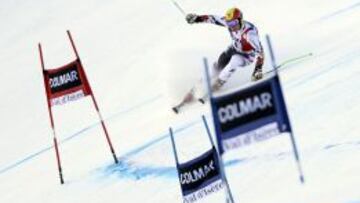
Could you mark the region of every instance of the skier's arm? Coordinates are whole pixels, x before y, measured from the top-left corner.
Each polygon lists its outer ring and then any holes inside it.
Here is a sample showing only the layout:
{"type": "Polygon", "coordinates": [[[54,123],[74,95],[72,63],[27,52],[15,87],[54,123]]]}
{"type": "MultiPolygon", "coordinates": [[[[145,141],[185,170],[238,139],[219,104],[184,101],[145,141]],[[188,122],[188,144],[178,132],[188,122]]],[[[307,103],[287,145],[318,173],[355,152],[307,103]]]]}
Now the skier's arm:
{"type": "Polygon", "coordinates": [[[256,29],[252,29],[254,30],[249,31],[245,37],[245,38],[249,44],[253,47],[254,52],[258,55],[262,55],[264,53],[262,53],[263,51],[258,34],[257,30],[256,29]]]}
{"type": "Polygon", "coordinates": [[[223,17],[218,16],[214,15],[203,15],[191,14],[187,14],[186,16],[186,20],[189,24],[198,23],[209,23],[221,26],[226,26],[226,23],[223,17]]]}
{"type": "Polygon", "coordinates": [[[251,30],[245,35],[245,40],[251,45],[256,55],[255,67],[253,75],[253,80],[257,80],[262,78],[262,67],[264,63],[264,53],[263,48],[260,41],[257,29],[255,28],[251,30]]]}

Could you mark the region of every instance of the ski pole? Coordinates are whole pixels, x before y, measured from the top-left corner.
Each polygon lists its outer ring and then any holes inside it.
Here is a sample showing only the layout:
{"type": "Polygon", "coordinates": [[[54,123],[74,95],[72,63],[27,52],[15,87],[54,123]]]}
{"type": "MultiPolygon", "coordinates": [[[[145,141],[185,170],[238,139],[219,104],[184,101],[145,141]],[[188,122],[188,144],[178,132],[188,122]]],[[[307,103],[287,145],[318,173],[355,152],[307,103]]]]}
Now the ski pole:
{"type": "Polygon", "coordinates": [[[182,8],[175,0],[171,0],[172,2],[179,11],[180,11],[185,17],[186,13],[182,8]]]}
{"type": "Polygon", "coordinates": [[[291,58],[283,62],[279,65],[276,67],[278,68],[292,62],[297,61],[301,59],[303,59],[307,57],[311,56],[314,54],[311,52],[297,57],[291,58]]]}
{"type": "Polygon", "coordinates": [[[264,73],[264,75],[268,74],[275,71],[276,70],[278,70],[289,64],[311,56],[313,56],[313,53],[311,52],[306,54],[305,54],[295,57],[289,59],[276,66],[273,70],[270,70],[264,73]]]}

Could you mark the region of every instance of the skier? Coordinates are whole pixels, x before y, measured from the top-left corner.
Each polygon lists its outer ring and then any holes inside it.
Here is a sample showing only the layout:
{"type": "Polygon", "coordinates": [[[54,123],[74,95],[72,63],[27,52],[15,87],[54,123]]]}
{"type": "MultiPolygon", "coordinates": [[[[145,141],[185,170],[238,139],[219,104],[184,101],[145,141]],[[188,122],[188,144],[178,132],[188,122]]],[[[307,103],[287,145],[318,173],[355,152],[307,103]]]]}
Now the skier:
{"type": "MultiPolygon", "coordinates": [[[[224,51],[220,55],[216,63],[214,63],[211,78],[212,78],[211,85],[212,91],[216,91],[220,89],[227,80],[228,80],[238,67],[244,67],[251,64],[255,61],[255,67],[251,77],[252,81],[260,80],[263,77],[262,68],[264,61],[264,53],[258,34],[257,28],[252,23],[243,20],[243,15],[240,9],[234,7],[226,11],[225,16],[207,15],[198,15],[193,13],[187,14],[185,19],[189,24],[200,23],[209,23],[225,27],[229,30],[232,40],[232,44],[224,51]]],[[[180,104],[172,108],[176,114],[182,106],[194,100],[194,88],[192,88],[188,94],[184,98],[180,104]]],[[[205,102],[206,95],[198,100],[202,103],[205,102]]]]}

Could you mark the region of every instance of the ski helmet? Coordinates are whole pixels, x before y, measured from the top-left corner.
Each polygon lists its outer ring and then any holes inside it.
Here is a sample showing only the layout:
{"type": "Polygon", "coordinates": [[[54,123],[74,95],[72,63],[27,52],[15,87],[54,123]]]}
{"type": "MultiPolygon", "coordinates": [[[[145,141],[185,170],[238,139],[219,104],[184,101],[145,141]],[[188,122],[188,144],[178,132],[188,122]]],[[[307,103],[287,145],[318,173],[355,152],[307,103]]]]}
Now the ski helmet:
{"type": "Polygon", "coordinates": [[[232,8],[228,9],[225,14],[225,20],[227,21],[231,21],[237,19],[239,19],[239,21],[242,21],[243,17],[243,15],[241,11],[239,11],[241,10],[235,7],[232,8]]]}

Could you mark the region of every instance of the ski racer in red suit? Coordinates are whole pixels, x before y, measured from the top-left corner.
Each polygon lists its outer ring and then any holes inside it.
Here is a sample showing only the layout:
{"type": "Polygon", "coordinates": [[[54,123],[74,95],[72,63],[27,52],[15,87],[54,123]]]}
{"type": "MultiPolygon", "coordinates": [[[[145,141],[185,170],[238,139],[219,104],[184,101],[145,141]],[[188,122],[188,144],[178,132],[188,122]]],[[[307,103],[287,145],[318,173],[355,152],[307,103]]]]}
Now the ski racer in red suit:
{"type": "MultiPolygon", "coordinates": [[[[211,77],[212,79],[211,86],[213,91],[218,90],[231,76],[239,67],[244,67],[255,62],[255,68],[252,74],[252,81],[260,80],[263,77],[262,68],[264,61],[264,52],[259,37],[257,28],[250,22],[243,20],[243,13],[237,8],[231,8],[225,12],[225,16],[207,15],[199,15],[191,13],[186,15],[186,20],[189,24],[200,23],[209,23],[221,26],[227,28],[230,34],[232,41],[231,45],[224,51],[220,55],[218,59],[214,64],[211,77]]],[[[194,99],[194,93],[192,89],[185,97],[181,103],[172,109],[177,113],[180,107],[194,99]]],[[[205,98],[200,98],[199,101],[203,103],[205,98]]]]}

